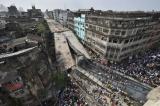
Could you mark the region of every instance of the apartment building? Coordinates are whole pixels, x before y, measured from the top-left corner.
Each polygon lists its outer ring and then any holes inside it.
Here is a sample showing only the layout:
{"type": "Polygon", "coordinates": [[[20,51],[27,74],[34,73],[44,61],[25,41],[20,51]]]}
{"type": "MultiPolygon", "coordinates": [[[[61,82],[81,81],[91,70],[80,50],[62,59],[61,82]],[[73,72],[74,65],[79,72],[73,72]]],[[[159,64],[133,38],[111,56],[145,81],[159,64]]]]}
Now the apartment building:
{"type": "Polygon", "coordinates": [[[36,19],[40,18],[43,18],[43,14],[41,10],[42,9],[36,9],[36,7],[34,6],[32,6],[32,9],[28,9],[27,12],[28,12],[28,16],[31,18],[38,18],[36,19]]]}
{"type": "Polygon", "coordinates": [[[77,36],[82,40],[84,40],[85,34],[85,14],[82,14],[78,17],[74,17],[74,31],[75,31],[77,36]]]}
{"type": "Polygon", "coordinates": [[[20,16],[20,14],[16,6],[12,5],[8,7],[8,16],[11,17],[16,17],[20,16]]]}
{"type": "Polygon", "coordinates": [[[70,11],[69,11],[67,19],[67,27],[73,31],[74,29],[74,16],[75,16],[74,12],[70,11]]]}
{"type": "Polygon", "coordinates": [[[49,18],[54,19],[54,15],[53,11],[48,11],[48,8],[45,12],[45,13],[48,17],[49,18]]]}
{"type": "Polygon", "coordinates": [[[65,26],[67,25],[67,19],[69,10],[67,9],[68,10],[55,9],[53,13],[54,15],[54,19],[61,24],[65,26]]]}
{"type": "Polygon", "coordinates": [[[76,33],[77,36],[82,40],[84,40],[86,34],[84,33],[86,32],[85,29],[85,22],[86,18],[85,20],[85,15],[89,15],[90,13],[94,11],[94,9],[92,8],[90,9],[79,9],[78,11],[72,12],[70,11],[68,14],[67,23],[67,27],[76,33]]]}
{"type": "Polygon", "coordinates": [[[139,11],[135,12],[123,12],[103,11],[94,11],[90,14],[87,14],[85,23],[86,27],[85,44],[99,55],[108,59],[106,60],[113,61],[120,61],[147,49],[151,47],[157,42],[160,40],[160,20],[159,22],[160,13],[152,12],[143,12],[139,11]]]}

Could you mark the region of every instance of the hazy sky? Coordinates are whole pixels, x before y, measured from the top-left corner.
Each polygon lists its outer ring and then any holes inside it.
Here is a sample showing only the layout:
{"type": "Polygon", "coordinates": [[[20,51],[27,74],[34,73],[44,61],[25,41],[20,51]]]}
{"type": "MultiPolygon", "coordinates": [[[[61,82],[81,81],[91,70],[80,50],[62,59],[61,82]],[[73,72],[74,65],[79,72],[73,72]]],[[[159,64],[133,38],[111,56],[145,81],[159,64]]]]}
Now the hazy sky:
{"type": "Polygon", "coordinates": [[[76,10],[80,8],[87,8],[94,7],[95,9],[110,10],[126,11],[143,10],[147,11],[150,10],[156,10],[160,11],[160,0],[0,0],[0,4],[2,4],[6,6],[8,6],[12,4],[14,4],[19,7],[23,7],[24,9],[31,8],[31,5],[35,5],[36,7],[41,9],[43,10],[47,9],[52,10],[58,8],[66,9],[68,8],[72,10],[76,10]]]}

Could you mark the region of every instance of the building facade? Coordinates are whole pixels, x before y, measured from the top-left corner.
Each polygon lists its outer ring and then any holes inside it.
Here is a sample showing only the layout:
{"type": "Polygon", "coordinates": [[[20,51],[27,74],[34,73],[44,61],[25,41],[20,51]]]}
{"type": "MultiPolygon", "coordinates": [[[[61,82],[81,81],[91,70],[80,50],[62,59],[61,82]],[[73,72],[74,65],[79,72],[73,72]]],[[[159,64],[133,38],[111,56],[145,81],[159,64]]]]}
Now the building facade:
{"type": "Polygon", "coordinates": [[[17,10],[16,6],[12,5],[9,7],[8,8],[8,16],[11,17],[19,17],[20,15],[19,11],[17,10]]]}
{"type": "MultiPolygon", "coordinates": [[[[79,32],[84,33],[80,35],[85,36],[85,22],[86,18],[85,20],[86,16],[87,15],[91,14],[94,10],[93,8],[89,9],[80,9],[77,11],[72,12],[74,11],[70,11],[68,12],[67,25],[68,28],[75,32],[79,32]],[[82,28],[81,29],[78,30],[78,28],[82,28]],[[83,30],[84,28],[84,32],[83,30]],[[81,30],[82,29],[82,32],[81,30]]],[[[83,39],[85,38],[83,37],[82,37],[83,39]]]]}
{"type": "Polygon", "coordinates": [[[67,27],[73,31],[74,29],[74,16],[75,16],[74,12],[70,11],[69,10],[67,21],[67,27]]]}
{"type": "Polygon", "coordinates": [[[86,31],[85,44],[94,51],[100,56],[105,57],[109,60],[112,61],[120,61],[137,53],[145,50],[151,47],[157,42],[159,41],[160,37],[159,18],[160,14],[159,13],[155,13],[149,12],[151,13],[139,12],[121,12],[105,11],[107,12],[101,11],[95,11],[90,14],[86,16],[86,31]]]}
{"type": "Polygon", "coordinates": [[[46,10],[45,13],[48,17],[49,18],[54,19],[54,14],[53,13],[55,12],[46,10]]]}
{"type": "Polygon", "coordinates": [[[74,17],[74,30],[77,36],[82,40],[84,40],[85,36],[85,14],[80,14],[82,15],[78,17],[74,17]]]}
{"type": "Polygon", "coordinates": [[[32,6],[32,9],[28,9],[27,12],[28,12],[28,16],[31,18],[43,18],[43,14],[41,10],[42,9],[36,9],[35,6],[32,6]]]}
{"type": "Polygon", "coordinates": [[[67,26],[67,19],[69,10],[67,9],[68,10],[55,9],[53,13],[54,15],[54,19],[61,24],[65,26],[67,26]]]}

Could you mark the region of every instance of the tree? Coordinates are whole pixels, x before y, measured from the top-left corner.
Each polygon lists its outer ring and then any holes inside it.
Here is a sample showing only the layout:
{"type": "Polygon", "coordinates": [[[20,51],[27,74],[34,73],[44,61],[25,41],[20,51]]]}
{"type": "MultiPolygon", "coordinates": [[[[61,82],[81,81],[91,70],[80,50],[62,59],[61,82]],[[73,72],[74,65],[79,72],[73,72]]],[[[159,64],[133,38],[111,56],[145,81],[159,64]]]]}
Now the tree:
{"type": "Polygon", "coordinates": [[[52,78],[55,83],[56,88],[60,89],[61,88],[65,87],[67,84],[67,77],[65,73],[62,72],[58,72],[54,74],[52,78]]]}

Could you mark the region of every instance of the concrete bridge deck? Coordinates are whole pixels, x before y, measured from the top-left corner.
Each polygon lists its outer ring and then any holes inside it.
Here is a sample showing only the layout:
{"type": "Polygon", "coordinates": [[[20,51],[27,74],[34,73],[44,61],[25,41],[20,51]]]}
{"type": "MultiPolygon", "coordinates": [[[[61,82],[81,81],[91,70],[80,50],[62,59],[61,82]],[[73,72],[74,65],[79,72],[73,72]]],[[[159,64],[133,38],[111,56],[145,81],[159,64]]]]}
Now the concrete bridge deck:
{"type": "Polygon", "coordinates": [[[69,46],[66,39],[63,35],[62,33],[54,33],[55,46],[56,58],[57,64],[60,68],[60,70],[64,71],[70,68],[75,65],[75,63],[72,57],[72,55],[70,51],[69,46]]]}
{"type": "Polygon", "coordinates": [[[74,35],[72,31],[65,31],[64,33],[63,31],[64,37],[65,35],[68,41],[69,41],[70,45],[71,46],[77,50],[81,53],[87,58],[90,59],[90,56],[89,55],[83,46],[78,40],[75,35],[74,35]]]}
{"type": "Polygon", "coordinates": [[[64,71],[70,68],[75,65],[74,59],[73,58],[66,38],[62,32],[67,31],[65,30],[69,30],[67,28],[63,28],[63,26],[51,19],[46,19],[47,22],[52,33],[54,33],[55,48],[56,56],[57,68],[58,66],[59,70],[64,71]]]}
{"type": "Polygon", "coordinates": [[[57,64],[61,69],[59,70],[66,70],[70,68],[75,65],[75,61],[73,60],[71,52],[69,47],[72,45],[72,47],[76,48],[76,50],[77,50],[87,58],[90,58],[89,55],[83,46],[78,40],[75,36],[72,31],[71,31],[67,28],[64,27],[60,24],[54,20],[50,19],[46,19],[47,22],[52,33],[54,33],[55,46],[56,56],[57,64]]]}

